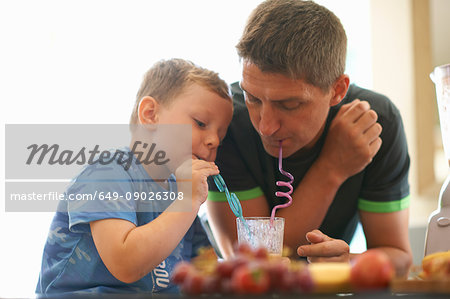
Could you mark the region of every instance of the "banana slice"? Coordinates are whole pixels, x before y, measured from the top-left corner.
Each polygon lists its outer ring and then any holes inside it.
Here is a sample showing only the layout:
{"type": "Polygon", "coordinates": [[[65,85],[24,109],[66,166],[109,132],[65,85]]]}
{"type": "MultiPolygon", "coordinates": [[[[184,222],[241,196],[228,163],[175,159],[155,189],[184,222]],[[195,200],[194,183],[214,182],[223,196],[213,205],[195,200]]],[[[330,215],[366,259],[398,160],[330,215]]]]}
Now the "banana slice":
{"type": "Polygon", "coordinates": [[[319,293],[342,293],[350,291],[350,275],[351,265],[348,263],[343,263],[332,262],[328,263],[312,263],[307,266],[310,272],[315,285],[314,292],[319,293]]]}

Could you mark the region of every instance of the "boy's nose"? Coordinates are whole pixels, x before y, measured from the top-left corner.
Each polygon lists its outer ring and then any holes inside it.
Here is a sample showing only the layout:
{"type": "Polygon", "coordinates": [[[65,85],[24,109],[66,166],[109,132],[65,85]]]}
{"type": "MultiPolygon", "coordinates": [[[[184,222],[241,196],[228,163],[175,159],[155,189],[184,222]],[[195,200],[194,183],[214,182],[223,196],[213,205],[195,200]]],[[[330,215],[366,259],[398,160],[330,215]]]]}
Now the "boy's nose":
{"type": "Polygon", "coordinates": [[[262,136],[270,136],[274,134],[279,128],[280,127],[280,123],[276,114],[270,106],[271,105],[265,105],[263,104],[261,108],[260,114],[259,127],[259,131],[262,136]]]}
{"type": "Polygon", "coordinates": [[[220,143],[220,139],[218,135],[213,133],[210,134],[209,133],[205,141],[205,142],[208,148],[213,149],[217,148],[218,147],[220,143]]]}

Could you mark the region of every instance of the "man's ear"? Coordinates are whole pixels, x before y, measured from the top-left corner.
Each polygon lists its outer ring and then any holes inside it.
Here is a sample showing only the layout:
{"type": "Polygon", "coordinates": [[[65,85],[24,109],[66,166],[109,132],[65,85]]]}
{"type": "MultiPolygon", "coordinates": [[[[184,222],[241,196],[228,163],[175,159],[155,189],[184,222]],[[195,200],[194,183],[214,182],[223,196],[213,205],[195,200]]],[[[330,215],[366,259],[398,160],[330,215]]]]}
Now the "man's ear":
{"type": "Polygon", "coordinates": [[[158,113],[159,105],[158,103],[153,97],[149,96],[144,96],[140,101],[138,108],[138,114],[139,124],[156,124],[158,121],[158,113]]]}
{"type": "Polygon", "coordinates": [[[345,96],[349,87],[349,76],[345,74],[342,74],[333,84],[332,89],[331,91],[333,96],[330,102],[330,106],[334,106],[340,103],[345,96]]]}

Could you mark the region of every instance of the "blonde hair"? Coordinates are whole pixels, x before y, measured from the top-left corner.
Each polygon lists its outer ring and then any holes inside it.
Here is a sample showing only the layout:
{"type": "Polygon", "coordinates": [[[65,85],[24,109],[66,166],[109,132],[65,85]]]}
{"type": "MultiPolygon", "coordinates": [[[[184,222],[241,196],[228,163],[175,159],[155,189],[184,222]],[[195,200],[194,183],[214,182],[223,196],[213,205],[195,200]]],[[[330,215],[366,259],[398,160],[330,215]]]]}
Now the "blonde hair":
{"type": "Polygon", "coordinates": [[[196,83],[205,87],[211,91],[216,93],[223,98],[231,101],[231,98],[228,86],[225,81],[220,78],[216,72],[200,67],[189,61],[181,59],[176,58],[168,60],[162,60],[154,64],[146,73],[136,96],[136,100],[130,120],[130,124],[138,124],[138,110],[141,99],[146,96],[151,96],[159,103],[166,106],[171,104],[173,99],[183,92],[186,87],[193,83],[196,83]]]}
{"type": "Polygon", "coordinates": [[[347,38],[343,27],[339,19],[328,9],[311,1],[291,0],[268,0],[258,5],[249,17],[242,36],[236,47],[240,58],[248,61],[254,64],[263,71],[279,73],[293,79],[301,79],[324,90],[328,90],[338,77],[344,73],[346,56],[347,38]]]}

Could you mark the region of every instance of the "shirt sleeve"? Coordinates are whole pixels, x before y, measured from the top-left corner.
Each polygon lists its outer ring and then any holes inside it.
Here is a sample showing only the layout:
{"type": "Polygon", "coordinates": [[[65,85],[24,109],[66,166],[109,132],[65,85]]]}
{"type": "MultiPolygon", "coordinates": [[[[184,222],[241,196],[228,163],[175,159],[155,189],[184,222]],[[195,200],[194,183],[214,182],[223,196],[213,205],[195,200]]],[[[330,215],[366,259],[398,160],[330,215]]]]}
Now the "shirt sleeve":
{"type": "Polygon", "coordinates": [[[93,164],[85,168],[69,187],[66,192],[67,204],[67,211],[69,218],[69,229],[73,232],[90,232],[89,223],[93,221],[113,218],[127,220],[137,225],[136,204],[135,200],[127,200],[125,194],[133,191],[133,185],[131,179],[122,167],[113,165],[103,165],[93,164]]]}
{"type": "Polygon", "coordinates": [[[373,160],[366,168],[363,181],[363,186],[358,203],[358,209],[370,212],[395,212],[409,207],[409,189],[408,176],[410,161],[404,129],[401,117],[397,108],[386,98],[383,111],[388,111],[379,115],[378,121],[382,125],[383,130],[380,136],[382,140],[382,144],[379,151],[375,156],[373,160]]]}

